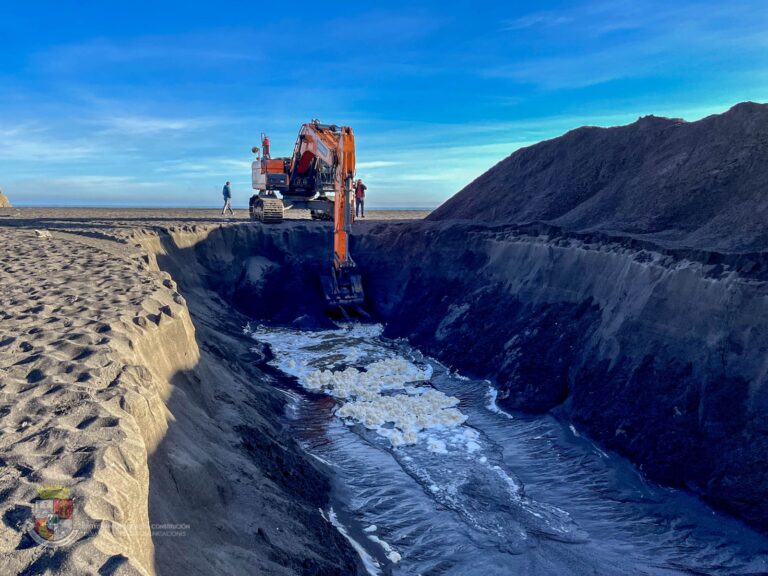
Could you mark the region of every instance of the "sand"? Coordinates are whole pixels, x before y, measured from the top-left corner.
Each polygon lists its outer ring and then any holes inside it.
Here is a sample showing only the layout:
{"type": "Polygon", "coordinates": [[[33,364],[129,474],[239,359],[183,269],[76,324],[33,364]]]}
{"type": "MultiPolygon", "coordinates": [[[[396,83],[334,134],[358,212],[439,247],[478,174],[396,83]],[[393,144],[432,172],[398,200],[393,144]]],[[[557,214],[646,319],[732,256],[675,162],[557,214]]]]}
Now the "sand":
{"type": "Polygon", "coordinates": [[[151,571],[153,548],[148,528],[148,456],[165,432],[167,412],[163,405],[169,394],[166,378],[169,371],[195,366],[198,357],[193,328],[183,300],[168,277],[150,272],[141,255],[118,242],[108,243],[43,229],[2,229],[3,250],[0,256],[0,362],[2,431],[0,453],[5,465],[0,484],[6,521],[2,528],[2,564],[8,573],[46,565],[48,556],[42,547],[21,547],[23,537],[14,524],[24,519],[23,503],[30,501],[43,483],[71,486],[84,502],[77,512],[81,524],[98,524],[98,533],[69,547],[66,565],[74,571],[100,568],[121,555],[131,559],[138,571],[151,571]]]}
{"type": "MultiPolygon", "coordinates": [[[[193,209],[165,208],[137,209],[109,208],[37,208],[33,207],[15,208],[4,208],[0,207],[0,225],[14,225],[46,227],[62,227],[73,229],[80,225],[86,228],[121,228],[144,229],[156,226],[176,226],[186,224],[212,224],[228,222],[248,222],[248,209],[235,207],[235,217],[222,217],[220,209],[193,209]]],[[[358,219],[359,224],[370,222],[423,219],[431,212],[427,210],[368,210],[365,219],[358,219]]],[[[286,210],[285,217],[289,220],[311,220],[309,210],[286,210]]]]}
{"type": "Polygon", "coordinates": [[[518,150],[472,182],[431,214],[429,220],[462,219],[505,226],[544,223],[568,233],[599,233],[645,240],[671,247],[731,252],[756,252],[768,249],[768,233],[765,225],[768,206],[768,104],[744,102],[725,112],[693,122],[648,115],[629,125],[608,128],[580,127],[556,138],[518,150]]]}
{"type": "MultiPolygon", "coordinates": [[[[257,567],[262,574],[293,574],[310,567],[315,574],[331,574],[352,565],[353,554],[341,537],[322,517],[318,509],[326,500],[323,477],[312,467],[275,422],[273,415],[283,401],[272,387],[254,389],[253,381],[268,379],[254,368],[247,339],[229,338],[247,321],[201,287],[191,287],[183,298],[174,280],[157,266],[157,258],[169,258],[164,240],[177,229],[196,230],[173,240],[180,246],[221,227],[257,226],[242,219],[222,219],[212,210],[11,209],[0,209],[0,463],[3,473],[0,477],[0,573],[123,574],[240,573],[257,567]],[[43,484],[71,487],[76,499],[77,541],[55,550],[37,546],[20,527],[31,518],[30,504],[43,484]],[[149,524],[172,523],[182,536],[152,531],[149,524]]],[[[425,214],[370,212],[369,221],[421,217],[425,214]]]]}

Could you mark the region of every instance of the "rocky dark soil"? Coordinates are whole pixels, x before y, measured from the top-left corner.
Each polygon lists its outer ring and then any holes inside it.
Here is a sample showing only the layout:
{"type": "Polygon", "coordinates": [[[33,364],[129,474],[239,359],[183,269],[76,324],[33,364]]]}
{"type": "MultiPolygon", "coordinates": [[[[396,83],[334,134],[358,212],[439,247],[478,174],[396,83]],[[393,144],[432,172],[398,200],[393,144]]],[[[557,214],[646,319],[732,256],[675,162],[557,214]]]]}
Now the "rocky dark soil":
{"type": "Polygon", "coordinates": [[[501,224],[545,222],[569,231],[610,233],[648,238],[674,245],[721,251],[759,251],[768,248],[768,105],[746,102],[735,106],[723,114],[714,115],[695,122],[651,116],[641,118],[633,124],[611,128],[581,127],[562,136],[517,151],[478,178],[431,214],[429,220],[467,219],[475,222],[501,224]]]}

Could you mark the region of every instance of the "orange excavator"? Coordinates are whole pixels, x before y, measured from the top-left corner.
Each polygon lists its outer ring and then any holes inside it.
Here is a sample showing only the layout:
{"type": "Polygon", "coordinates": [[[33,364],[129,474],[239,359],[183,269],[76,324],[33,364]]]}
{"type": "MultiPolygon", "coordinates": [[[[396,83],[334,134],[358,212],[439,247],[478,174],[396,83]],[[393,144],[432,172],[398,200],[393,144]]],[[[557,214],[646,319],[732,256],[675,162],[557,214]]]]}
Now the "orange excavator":
{"type": "Polygon", "coordinates": [[[252,219],[267,223],[282,221],[285,208],[309,209],[313,219],[333,220],[333,261],[327,274],[320,277],[327,304],[340,310],[346,317],[348,308],[365,316],[360,307],[364,301],[361,277],[349,252],[349,235],[354,217],[353,205],[354,197],[353,189],[355,170],[355,141],[351,127],[324,124],[313,120],[301,126],[291,157],[271,158],[269,138],[262,132],[262,151],[257,147],[252,148],[257,157],[252,166],[252,188],[257,191],[249,200],[249,211],[252,219]]]}

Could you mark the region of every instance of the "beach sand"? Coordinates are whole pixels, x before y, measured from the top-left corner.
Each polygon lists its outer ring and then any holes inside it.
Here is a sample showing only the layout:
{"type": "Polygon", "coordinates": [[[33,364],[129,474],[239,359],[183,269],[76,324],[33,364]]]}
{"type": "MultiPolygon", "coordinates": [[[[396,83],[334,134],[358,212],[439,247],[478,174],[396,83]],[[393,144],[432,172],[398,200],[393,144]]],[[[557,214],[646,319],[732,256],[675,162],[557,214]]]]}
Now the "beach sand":
{"type": "MultiPolygon", "coordinates": [[[[212,228],[261,225],[247,222],[241,209],[235,219],[222,219],[216,210],[161,210],[0,208],[0,367],[0,514],[0,573],[145,574],[245,573],[256,568],[262,573],[293,574],[308,566],[317,574],[330,574],[354,558],[348,547],[317,511],[324,502],[321,492],[309,488],[325,482],[272,417],[284,400],[272,387],[254,388],[254,379],[267,379],[255,366],[247,341],[234,337],[247,320],[201,288],[181,295],[170,275],[158,269],[156,257],[164,251],[161,235],[180,228],[202,237],[212,228]],[[31,503],[42,486],[67,486],[75,496],[76,541],[54,549],[36,545],[22,527],[31,519],[31,503]],[[286,481],[274,473],[276,461],[294,480],[286,481]],[[150,529],[150,524],[171,524],[169,530],[150,529]]],[[[420,218],[427,213],[370,211],[368,221],[420,218]]]]}

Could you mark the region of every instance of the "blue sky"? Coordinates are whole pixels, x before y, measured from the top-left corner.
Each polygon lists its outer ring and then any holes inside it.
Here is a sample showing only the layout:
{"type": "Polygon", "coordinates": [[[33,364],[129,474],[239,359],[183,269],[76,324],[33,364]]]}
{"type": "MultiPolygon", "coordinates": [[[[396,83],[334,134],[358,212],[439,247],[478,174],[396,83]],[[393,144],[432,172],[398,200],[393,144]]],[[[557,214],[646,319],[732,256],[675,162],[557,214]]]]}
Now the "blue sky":
{"type": "Polygon", "coordinates": [[[369,204],[374,207],[434,207],[516,149],[585,124],[605,126],[626,123],[648,113],[696,119],[723,110],[742,100],[768,101],[768,2],[761,0],[725,2],[704,1],[470,2],[205,2],[0,2],[0,186],[16,205],[218,206],[223,181],[232,180],[236,205],[244,205],[250,193],[250,150],[263,130],[271,135],[273,154],[289,154],[300,124],[313,118],[354,127],[357,137],[359,175],[369,183],[369,204]]]}

